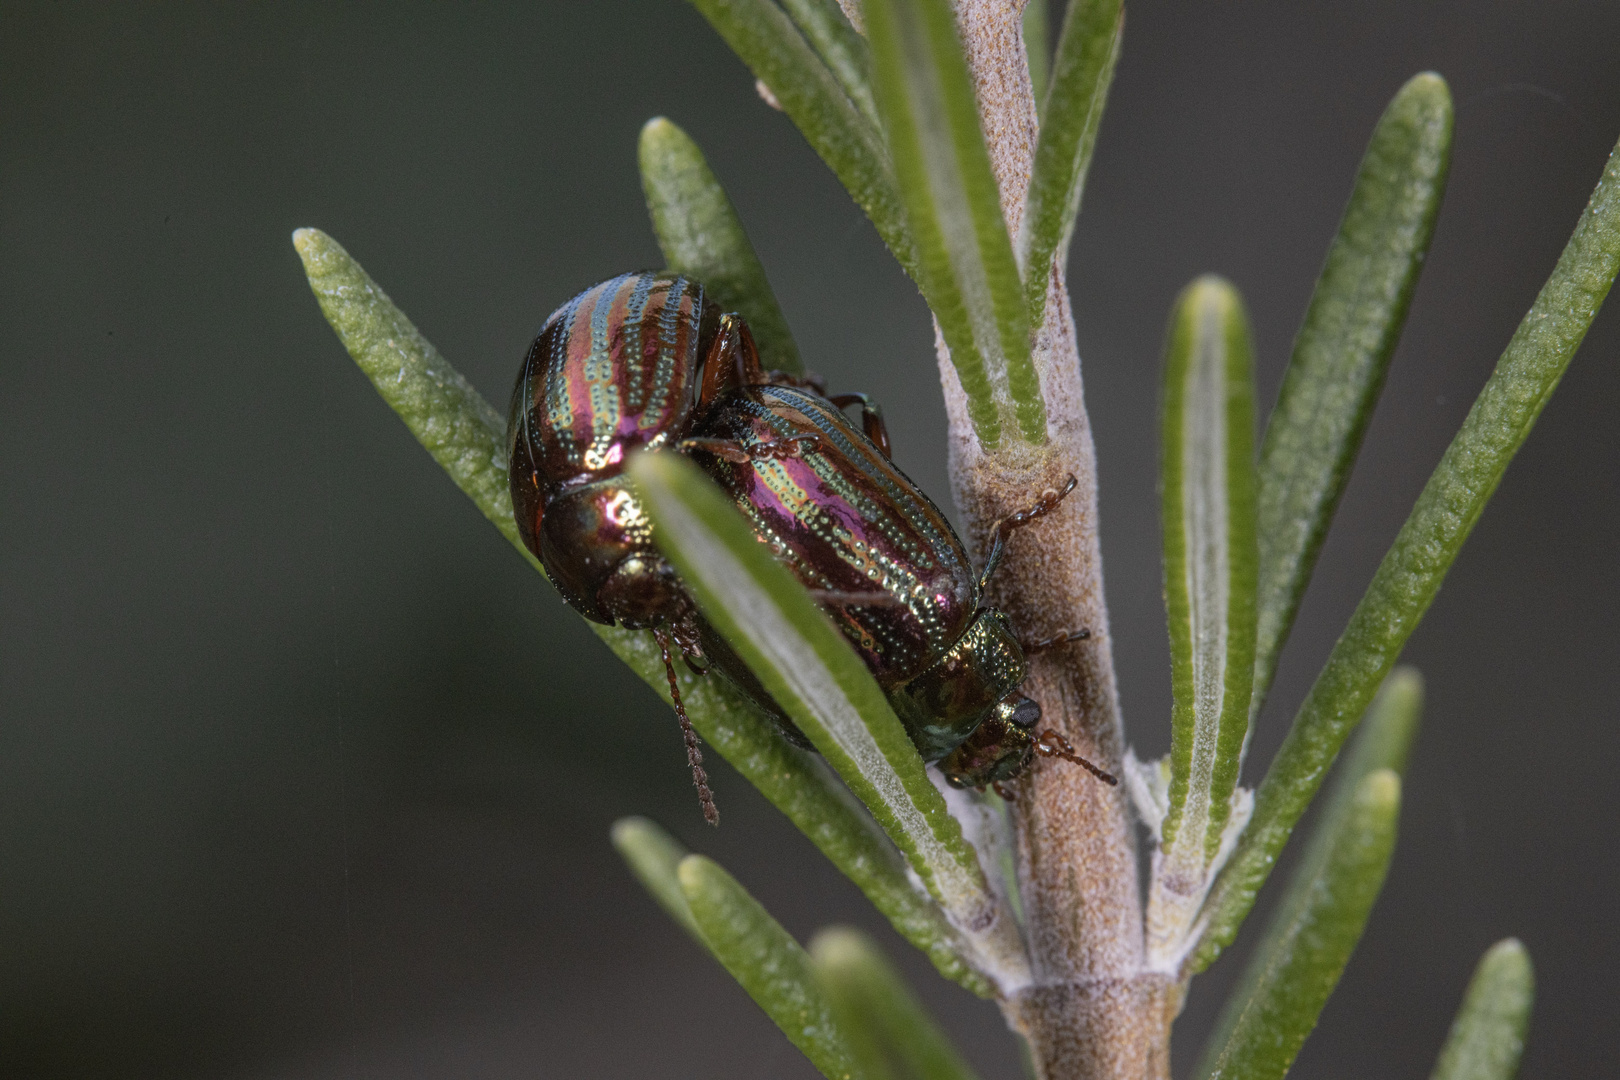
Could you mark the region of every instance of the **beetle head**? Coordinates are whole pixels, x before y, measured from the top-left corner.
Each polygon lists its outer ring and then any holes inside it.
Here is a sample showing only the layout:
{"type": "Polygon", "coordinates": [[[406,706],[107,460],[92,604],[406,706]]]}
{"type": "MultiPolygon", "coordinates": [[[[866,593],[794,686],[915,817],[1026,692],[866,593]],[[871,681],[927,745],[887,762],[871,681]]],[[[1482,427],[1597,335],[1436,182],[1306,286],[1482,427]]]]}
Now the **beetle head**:
{"type": "Polygon", "coordinates": [[[662,556],[655,553],[633,554],[621,560],[597,592],[597,603],[627,629],[645,629],[680,618],[689,607],[684,590],[675,571],[662,556]]]}
{"type": "Polygon", "coordinates": [[[539,555],[547,573],[571,606],[594,621],[640,629],[681,617],[690,607],[677,575],[653,544],[650,519],[621,476],[579,486],[551,498],[540,525],[539,555]]]}
{"type": "Polygon", "coordinates": [[[964,742],[941,761],[940,768],[947,781],[955,787],[981,787],[1012,779],[1025,769],[1036,747],[1033,731],[1042,716],[1039,704],[1021,693],[1014,691],[997,704],[981,725],[964,742]]]}
{"type": "Polygon", "coordinates": [[[939,759],[952,752],[983,725],[999,717],[1000,725],[1016,728],[1032,707],[1038,720],[1038,706],[1015,692],[1028,673],[1028,664],[1005,616],[995,609],[984,608],[930,668],[900,685],[886,689],[892,705],[927,762],[939,759]],[[1022,713],[1007,703],[1016,697],[1029,703],[1022,713]]]}

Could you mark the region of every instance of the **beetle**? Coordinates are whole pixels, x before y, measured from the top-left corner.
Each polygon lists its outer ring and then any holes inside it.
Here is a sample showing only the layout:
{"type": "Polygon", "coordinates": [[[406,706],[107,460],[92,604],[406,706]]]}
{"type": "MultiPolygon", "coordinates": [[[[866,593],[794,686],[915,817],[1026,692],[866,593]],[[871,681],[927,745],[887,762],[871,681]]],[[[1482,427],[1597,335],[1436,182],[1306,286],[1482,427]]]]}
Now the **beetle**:
{"type": "MultiPolygon", "coordinates": [[[[808,742],[691,602],[677,575],[655,546],[649,520],[623,472],[629,455],[640,448],[687,451],[726,485],[761,533],[843,628],[880,682],[925,758],[940,761],[950,782],[979,787],[1015,776],[1034,753],[1070,758],[1114,782],[1050,733],[1032,734],[1041,711],[1016,689],[1027,673],[1026,653],[1001,613],[982,604],[983,588],[1010,531],[1054,509],[1064,493],[1048,492],[1037,505],[998,524],[984,575],[975,575],[965,549],[937,507],[892,464],[881,412],[862,394],[826,397],[819,381],[764,371],[745,321],[706,300],[701,284],[676,274],[637,271],[602,282],[578,294],[548,317],[520,368],[508,416],[509,481],[518,531],[569,605],[594,622],[650,630],[657,641],[706,820],[719,820],[675,675],[674,653],[700,674],[712,664],[775,720],[790,739],[808,747],[808,742]],[[768,537],[746,479],[751,475],[768,490],[790,461],[820,477],[768,537]],[[886,577],[849,577],[850,554],[885,569],[886,577]],[[854,526],[815,537],[814,524],[834,521],[854,526]],[[863,428],[858,432],[841,409],[859,404],[863,428]]],[[[1051,639],[1039,648],[1082,638],[1084,632],[1051,639]]]]}
{"type": "MultiPolygon", "coordinates": [[[[947,781],[958,787],[998,786],[1022,772],[1035,754],[1073,760],[1111,784],[1117,780],[1083,759],[1054,731],[1037,732],[1040,706],[1018,690],[1028,673],[1029,653],[1090,637],[1084,630],[1028,645],[1019,642],[1005,614],[985,603],[984,592],[1012,532],[1053,511],[1075,484],[1043,493],[1031,507],[998,522],[984,570],[976,571],[962,542],[938,508],[891,460],[881,415],[861,395],[827,398],[812,389],[767,378],[746,347],[731,358],[742,370],[705,408],[696,430],[727,445],[749,449],[803,439],[803,451],[795,456],[719,455],[700,444],[690,454],[728,493],[770,550],[821,602],[872,672],[925,761],[938,761],[947,781]],[[863,429],[857,430],[841,406],[860,404],[863,429]]],[[[698,626],[713,663],[791,733],[793,724],[706,623],[698,626]]]]}
{"type": "Polygon", "coordinates": [[[712,824],[718,820],[698,746],[675,679],[672,652],[679,652],[695,670],[704,668],[696,612],[676,574],[653,544],[650,522],[623,473],[628,455],[639,449],[704,447],[711,455],[736,459],[796,452],[797,442],[755,446],[745,452],[733,444],[691,433],[696,416],[740,368],[731,358],[743,350],[757,359],[745,322],[706,300],[701,284],[674,273],[634,272],[609,279],[579,293],[549,316],[527,353],[515,385],[508,417],[507,441],[510,487],[518,533],[569,605],[593,622],[651,631],[658,642],[704,815],[712,824]]]}

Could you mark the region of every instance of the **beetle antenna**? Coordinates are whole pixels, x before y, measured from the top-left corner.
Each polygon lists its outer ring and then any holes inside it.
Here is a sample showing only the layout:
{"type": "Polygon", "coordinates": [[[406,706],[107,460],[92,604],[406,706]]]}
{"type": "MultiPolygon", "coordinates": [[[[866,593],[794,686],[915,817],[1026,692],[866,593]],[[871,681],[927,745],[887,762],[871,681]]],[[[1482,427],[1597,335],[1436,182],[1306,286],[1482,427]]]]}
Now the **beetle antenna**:
{"type": "Polygon", "coordinates": [[[1083,767],[1099,779],[1111,786],[1117,786],[1118,779],[1076,753],[1073,747],[1063,735],[1052,729],[1046,729],[1038,735],[1034,744],[1034,749],[1040,756],[1060,758],[1083,767]]]}
{"type": "Polygon", "coordinates": [[[668,639],[663,628],[659,627],[651,630],[659,647],[662,661],[665,667],[673,703],[681,729],[687,752],[687,759],[698,795],[704,818],[710,825],[718,826],[719,816],[702,762],[703,758],[696,734],[691,724],[679,689],[668,639]]]}

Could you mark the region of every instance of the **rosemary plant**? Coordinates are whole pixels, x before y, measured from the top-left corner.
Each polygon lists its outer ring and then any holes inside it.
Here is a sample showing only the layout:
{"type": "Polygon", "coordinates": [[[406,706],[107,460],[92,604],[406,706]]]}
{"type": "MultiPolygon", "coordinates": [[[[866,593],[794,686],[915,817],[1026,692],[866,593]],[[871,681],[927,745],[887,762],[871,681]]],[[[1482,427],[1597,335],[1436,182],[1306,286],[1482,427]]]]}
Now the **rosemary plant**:
{"type": "MultiPolygon", "coordinates": [[[[1448,171],[1453,106],[1442,78],[1420,73],[1399,90],[1373,132],[1264,432],[1258,434],[1249,326],[1238,291],[1214,276],[1190,283],[1171,312],[1163,366],[1161,492],[1174,704],[1170,755],[1143,762],[1127,748],[1117,703],[1099,557],[1096,473],[1065,273],[1068,249],[1123,33],[1121,0],[1072,0],[1049,47],[1041,0],[692,0],[849,191],[931,307],[949,423],[952,489],[971,542],[982,554],[992,523],[1072,473],[1079,487],[1032,539],[1012,541],[991,599],[1030,635],[1087,626],[1089,646],[1035,657],[1027,689],[1078,752],[1127,778],[1116,790],[1072,769],[1034,769],[1012,803],[935,783],[860,658],[714,485],[679,456],[642,455],[630,464],[664,548],[696,600],[820,753],[798,751],[720,680],[685,677],[681,688],[700,735],[795,823],[944,976],[997,1003],[1045,1080],[1169,1077],[1169,1031],[1193,979],[1231,944],[1295,827],[1360,724],[1285,894],[1196,1068],[1199,1077],[1280,1077],[1291,1067],[1363,931],[1395,846],[1404,763],[1422,710],[1422,679],[1395,661],[1572,357],[1620,267],[1620,149],[1611,158],[1562,256],[1406,520],[1256,790],[1239,784],[1252,719],[1260,708],[1385,377],[1433,231],[1448,171]],[[1146,896],[1139,891],[1137,821],[1150,839],[1146,896]]],[[[803,948],[718,864],[686,851],[649,820],[626,818],[612,840],[653,896],[732,976],[828,1078],[967,1078],[968,1067],[865,937],[829,928],[803,948]]],[[[523,558],[508,496],[502,420],[331,237],[307,228],[293,237],[325,316],[376,389],[523,558]]],[[[803,368],[761,264],[700,148],[668,119],[651,119],[641,134],[639,162],[651,220],[667,262],[749,319],[769,367],[803,368]]],[[[1444,1079],[1513,1075],[1533,996],[1529,958],[1511,939],[1484,957],[1433,1074],[1444,1079]]],[[[667,695],[657,651],[645,634],[591,625],[636,674],[667,695]]]]}

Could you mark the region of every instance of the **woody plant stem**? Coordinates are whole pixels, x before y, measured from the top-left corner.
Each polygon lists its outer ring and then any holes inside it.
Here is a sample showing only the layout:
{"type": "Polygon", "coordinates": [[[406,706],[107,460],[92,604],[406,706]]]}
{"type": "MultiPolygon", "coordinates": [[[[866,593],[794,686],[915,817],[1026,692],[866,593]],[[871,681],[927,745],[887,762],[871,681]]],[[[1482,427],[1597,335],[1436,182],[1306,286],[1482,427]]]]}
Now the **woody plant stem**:
{"type": "MultiPolygon", "coordinates": [[[[1002,1004],[1012,1024],[1028,1038],[1042,1080],[1137,1080],[1169,1077],[1169,1029],[1179,998],[1167,976],[1146,972],[1135,838],[1123,787],[1108,787],[1080,769],[1046,766],[1032,769],[1013,803],[1033,984],[1002,1004]]],[[[1078,484],[1057,512],[1015,535],[993,582],[990,597],[1026,638],[1048,637],[1066,630],[1088,629],[1090,638],[1034,657],[1025,690],[1042,704],[1044,723],[1065,735],[1081,755],[1120,775],[1124,742],[1101,571],[1095,450],[1084,403],[1077,340],[1062,265],[1051,267],[1044,318],[1033,334],[1033,354],[1047,408],[1049,441],[1038,448],[1011,438],[987,454],[974,436],[966,401],[942,338],[935,336],[949,424],[949,464],[953,495],[972,542],[983,552],[995,521],[1027,506],[1034,492],[1061,487],[1072,473],[1078,484]]],[[[1010,235],[1018,236],[1039,126],[1022,34],[1022,0],[956,0],[960,31],[978,97],[981,121],[1010,235]]]]}

